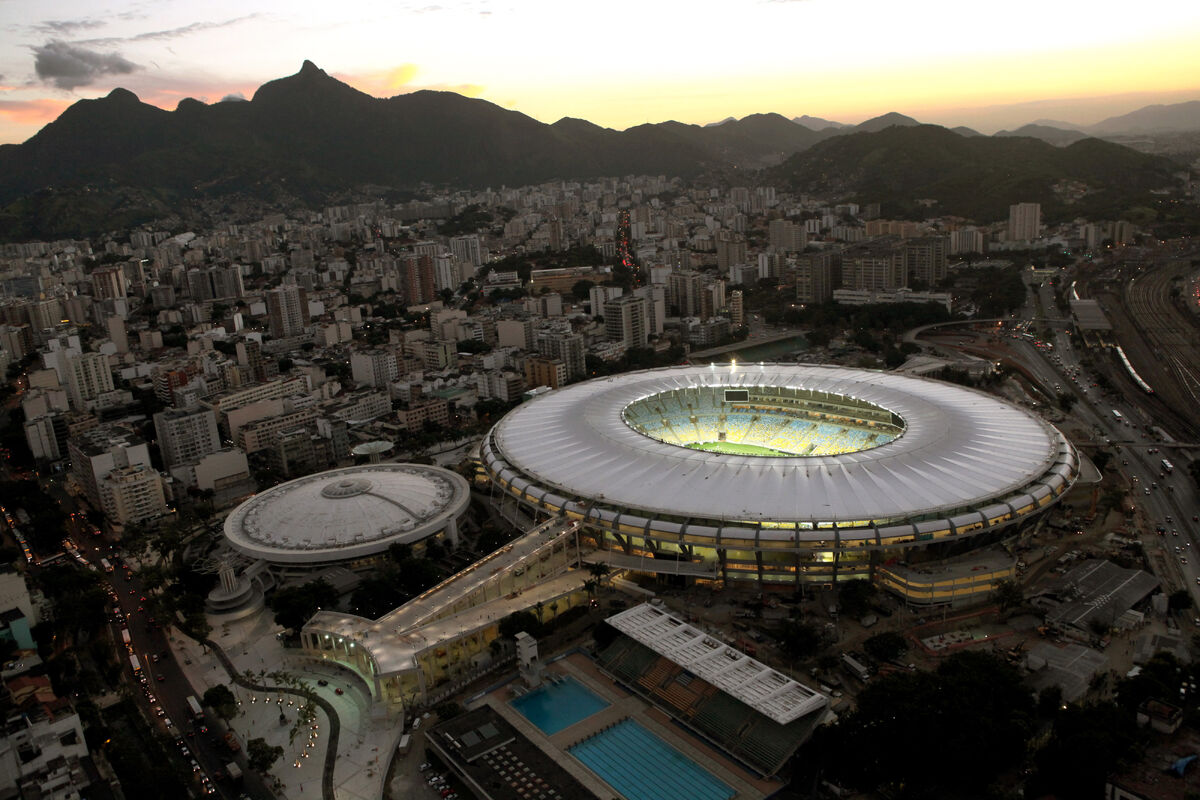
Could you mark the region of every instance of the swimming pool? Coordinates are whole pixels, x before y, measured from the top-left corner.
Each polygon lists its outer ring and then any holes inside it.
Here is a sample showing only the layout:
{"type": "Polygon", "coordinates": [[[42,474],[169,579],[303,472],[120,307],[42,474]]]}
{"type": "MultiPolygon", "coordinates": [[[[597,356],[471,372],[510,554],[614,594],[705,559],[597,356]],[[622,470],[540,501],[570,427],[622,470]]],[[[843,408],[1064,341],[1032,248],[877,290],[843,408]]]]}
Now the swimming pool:
{"type": "Polygon", "coordinates": [[[554,683],[548,683],[510,702],[513,707],[547,735],[552,735],[578,722],[607,707],[609,703],[602,699],[573,678],[565,677],[554,683]]]}
{"type": "Polygon", "coordinates": [[[627,719],[612,727],[571,747],[569,752],[629,800],[727,800],[735,795],[734,790],[709,772],[637,722],[627,719]]]}

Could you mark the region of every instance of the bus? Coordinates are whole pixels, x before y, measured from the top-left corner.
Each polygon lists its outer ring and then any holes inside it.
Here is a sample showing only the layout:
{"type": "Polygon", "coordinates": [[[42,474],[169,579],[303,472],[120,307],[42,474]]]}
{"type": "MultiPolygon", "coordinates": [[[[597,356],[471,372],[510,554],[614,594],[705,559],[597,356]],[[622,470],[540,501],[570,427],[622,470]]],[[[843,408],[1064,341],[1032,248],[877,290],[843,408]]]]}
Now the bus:
{"type": "Polygon", "coordinates": [[[1123,414],[1117,409],[1113,409],[1112,413],[1115,419],[1119,423],[1125,422],[1125,418],[1123,414]]]}
{"type": "Polygon", "coordinates": [[[136,655],[130,655],[130,661],[133,672],[135,676],[140,676],[142,668],[138,658],[136,655]]]}
{"type": "Polygon", "coordinates": [[[122,640],[127,649],[131,649],[132,647],[131,636],[129,631],[127,628],[122,630],[122,640]]]}
{"type": "Polygon", "coordinates": [[[105,573],[113,573],[114,569],[110,562],[105,558],[100,558],[100,564],[102,568],[105,573]]]}
{"type": "Polygon", "coordinates": [[[203,711],[196,697],[191,695],[185,699],[193,720],[203,720],[204,716],[203,711]]]}
{"type": "Polygon", "coordinates": [[[1165,458],[1160,461],[1164,473],[1169,474],[1173,473],[1174,465],[1167,459],[1165,458]]]}

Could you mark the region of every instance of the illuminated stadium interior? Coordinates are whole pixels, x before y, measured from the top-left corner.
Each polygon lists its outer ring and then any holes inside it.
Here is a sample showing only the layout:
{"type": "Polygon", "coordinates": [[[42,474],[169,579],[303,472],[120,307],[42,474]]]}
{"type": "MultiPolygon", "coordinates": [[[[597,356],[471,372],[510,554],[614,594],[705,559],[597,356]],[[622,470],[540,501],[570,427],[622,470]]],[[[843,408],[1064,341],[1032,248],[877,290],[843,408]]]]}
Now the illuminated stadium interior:
{"type": "Polygon", "coordinates": [[[717,453],[768,457],[827,456],[865,451],[889,443],[904,433],[904,421],[896,414],[876,404],[848,396],[788,387],[767,386],[735,387],[700,386],[661,392],[640,399],[623,408],[622,419],[634,430],[659,442],[717,453]]]}

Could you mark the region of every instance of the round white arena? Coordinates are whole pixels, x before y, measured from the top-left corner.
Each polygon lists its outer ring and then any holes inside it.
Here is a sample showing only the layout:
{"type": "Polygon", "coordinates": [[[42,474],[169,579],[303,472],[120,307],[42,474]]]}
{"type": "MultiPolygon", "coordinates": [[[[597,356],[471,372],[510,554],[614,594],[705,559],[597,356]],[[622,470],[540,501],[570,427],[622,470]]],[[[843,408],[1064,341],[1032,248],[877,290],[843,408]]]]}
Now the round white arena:
{"type": "Polygon", "coordinates": [[[993,396],[956,385],[890,373],[826,366],[756,365],[686,366],[637,372],[579,383],[538,397],[507,414],[486,437],[481,450],[482,465],[493,484],[527,506],[584,520],[595,533],[597,545],[627,555],[649,571],[763,581],[826,581],[864,570],[908,547],[995,539],[987,536],[1037,514],[1069,489],[1078,474],[1078,456],[1063,434],[1031,413],[993,396]]]}
{"type": "Polygon", "coordinates": [[[393,543],[414,544],[438,535],[457,542],[458,522],[469,505],[469,487],[465,479],[452,471],[428,465],[382,463],[331,470],[289,481],[257,494],[233,510],[224,522],[224,535],[231,548],[249,557],[281,565],[323,565],[361,562],[385,551],[393,543]]]}

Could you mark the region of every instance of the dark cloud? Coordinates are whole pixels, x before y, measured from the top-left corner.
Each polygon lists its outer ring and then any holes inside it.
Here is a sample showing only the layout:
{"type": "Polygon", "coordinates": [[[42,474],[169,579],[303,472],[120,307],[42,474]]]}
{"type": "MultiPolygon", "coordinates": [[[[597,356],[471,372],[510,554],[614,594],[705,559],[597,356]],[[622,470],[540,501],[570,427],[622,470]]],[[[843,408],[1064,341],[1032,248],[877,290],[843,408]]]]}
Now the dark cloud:
{"type": "Polygon", "coordinates": [[[116,53],[102,53],[90,50],[77,44],[59,41],[51,41],[44,45],[34,48],[36,74],[42,81],[51,83],[58,88],[70,90],[82,86],[89,85],[102,75],[130,74],[141,67],[116,53]]]}
{"type": "Polygon", "coordinates": [[[36,31],[43,34],[63,36],[70,36],[77,31],[94,29],[101,27],[105,24],[102,20],[85,19],[81,20],[47,20],[33,26],[36,31]]]}
{"type": "Polygon", "coordinates": [[[126,37],[119,37],[99,38],[82,41],[81,44],[98,45],[110,45],[131,42],[168,40],[202,32],[230,27],[262,17],[262,14],[256,13],[232,19],[213,22],[196,22],[176,28],[146,32],[126,37]]]}

